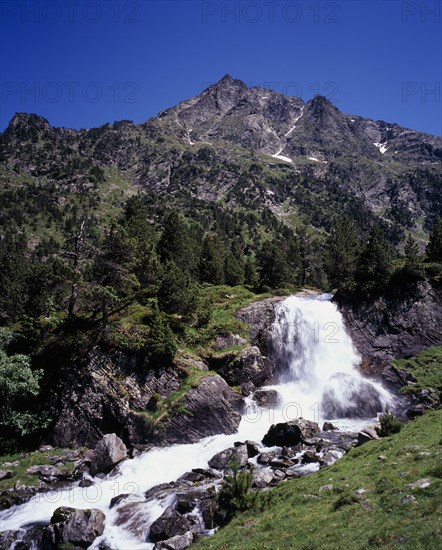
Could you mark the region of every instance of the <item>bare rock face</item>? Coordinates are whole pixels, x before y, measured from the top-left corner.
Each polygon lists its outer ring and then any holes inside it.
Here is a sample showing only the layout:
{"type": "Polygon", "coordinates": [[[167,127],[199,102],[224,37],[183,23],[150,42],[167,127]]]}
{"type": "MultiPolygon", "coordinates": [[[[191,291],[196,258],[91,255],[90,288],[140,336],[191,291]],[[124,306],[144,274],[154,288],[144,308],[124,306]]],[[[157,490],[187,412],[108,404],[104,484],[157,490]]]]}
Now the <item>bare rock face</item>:
{"type": "Polygon", "coordinates": [[[93,543],[95,539],[103,534],[104,528],[105,515],[101,510],[95,509],[78,510],[73,508],[65,507],[61,507],[56,509],[51,519],[51,524],[45,529],[44,536],[44,540],[52,544],[57,548],[61,548],[64,545],[70,545],[81,548],[87,548],[93,543]]]}
{"type": "Polygon", "coordinates": [[[374,366],[386,366],[393,358],[401,358],[418,354],[425,348],[442,344],[442,286],[433,286],[427,282],[419,282],[410,290],[387,294],[370,303],[337,303],[344,318],[346,327],[350,334],[355,346],[365,362],[374,366]]]}
{"type": "Polygon", "coordinates": [[[253,303],[239,310],[237,314],[238,319],[245,322],[250,325],[250,339],[252,344],[260,349],[262,354],[267,356],[271,350],[270,333],[270,328],[276,317],[276,310],[279,303],[283,301],[286,297],[275,297],[253,303]]]}
{"type": "Polygon", "coordinates": [[[275,425],[272,425],[262,441],[264,445],[269,447],[276,446],[294,446],[304,441],[313,437],[320,432],[320,428],[318,424],[312,421],[307,420],[303,418],[298,418],[298,419],[284,423],[279,423],[275,425]]]}
{"type": "Polygon", "coordinates": [[[218,375],[204,377],[197,387],[190,390],[183,401],[183,412],[178,412],[172,416],[164,430],[158,434],[158,440],[166,444],[185,443],[193,443],[207,436],[223,433],[227,434],[234,433],[237,429],[241,420],[241,412],[243,408],[243,399],[218,375]]]}
{"type": "Polygon", "coordinates": [[[228,356],[219,359],[215,358],[211,358],[212,367],[232,386],[243,385],[251,383],[253,387],[263,384],[269,378],[270,374],[269,364],[262,355],[258,347],[254,346],[245,349],[236,357],[232,359],[228,356]]]}
{"type": "Polygon", "coordinates": [[[106,434],[98,443],[93,453],[91,464],[91,473],[94,475],[99,472],[109,472],[114,466],[127,457],[127,449],[122,440],[114,434],[106,434]]]}

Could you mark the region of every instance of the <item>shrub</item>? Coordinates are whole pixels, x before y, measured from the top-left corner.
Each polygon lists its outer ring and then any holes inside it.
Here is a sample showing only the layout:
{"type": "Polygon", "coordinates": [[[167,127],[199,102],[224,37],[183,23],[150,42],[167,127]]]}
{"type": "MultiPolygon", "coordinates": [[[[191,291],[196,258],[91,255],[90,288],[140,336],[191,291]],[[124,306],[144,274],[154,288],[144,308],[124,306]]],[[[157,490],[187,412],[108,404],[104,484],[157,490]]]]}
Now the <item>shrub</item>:
{"type": "Polygon", "coordinates": [[[218,516],[219,522],[224,525],[231,521],[231,520],[237,512],[249,510],[254,507],[258,498],[258,492],[252,492],[251,487],[253,476],[252,471],[240,471],[240,465],[236,458],[231,461],[229,465],[233,473],[224,479],[218,498],[219,509],[218,516]]]}
{"type": "Polygon", "coordinates": [[[381,415],[379,419],[380,423],[380,428],[376,428],[376,431],[380,437],[386,437],[399,432],[402,428],[403,424],[390,410],[387,405],[385,412],[381,415]]]}

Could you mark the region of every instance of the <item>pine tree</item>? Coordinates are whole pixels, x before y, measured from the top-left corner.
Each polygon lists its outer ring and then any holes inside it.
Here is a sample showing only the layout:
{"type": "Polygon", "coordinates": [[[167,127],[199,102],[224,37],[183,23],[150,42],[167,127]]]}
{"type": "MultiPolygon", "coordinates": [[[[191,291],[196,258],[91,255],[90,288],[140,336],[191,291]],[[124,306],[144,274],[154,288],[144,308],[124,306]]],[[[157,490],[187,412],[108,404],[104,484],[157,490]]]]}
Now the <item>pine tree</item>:
{"type": "Polygon", "coordinates": [[[244,272],[244,280],[245,284],[253,288],[257,287],[258,280],[255,262],[253,256],[247,256],[245,263],[244,272]]]}
{"type": "Polygon", "coordinates": [[[429,242],[427,246],[426,251],[427,257],[430,262],[442,262],[442,218],[438,217],[435,221],[431,230],[429,242]]]}
{"type": "Polygon", "coordinates": [[[354,285],[354,278],[361,244],[357,236],[353,225],[347,217],[336,223],[327,242],[326,256],[325,260],[329,279],[332,286],[336,288],[341,288],[351,291],[354,285]]]}
{"type": "Polygon", "coordinates": [[[380,293],[387,287],[392,271],[392,253],[391,246],[385,238],[383,230],[379,225],[375,225],[371,230],[368,241],[359,259],[355,276],[356,284],[358,285],[357,292],[364,296],[372,296],[380,293]]]}
{"type": "Polygon", "coordinates": [[[165,221],[163,232],[157,246],[158,253],[163,264],[172,261],[183,270],[191,274],[195,273],[196,267],[196,259],[197,243],[191,234],[187,225],[183,218],[176,212],[172,212],[167,217],[165,221]]]}
{"type": "Polygon", "coordinates": [[[290,274],[286,256],[281,249],[280,243],[274,240],[275,241],[265,241],[258,252],[257,259],[260,283],[261,287],[280,288],[290,282],[290,274]]]}
{"type": "Polygon", "coordinates": [[[198,306],[198,288],[196,284],[188,273],[184,271],[173,262],[169,261],[163,267],[157,294],[159,307],[163,311],[170,314],[177,314],[185,317],[189,317],[194,314],[198,306]]]}
{"type": "Polygon", "coordinates": [[[204,238],[199,263],[199,272],[201,281],[217,285],[224,284],[225,280],[224,267],[225,249],[222,242],[217,234],[209,234],[204,238]]]}
{"type": "Polygon", "coordinates": [[[232,475],[227,476],[224,478],[222,486],[218,496],[219,511],[218,518],[219,522],[224,525],[228,523],[234,516],[237,512],[249,510],[255,506],[258,498],[258,492],[251,491],[251,486],[253,479],[253,475],[251,471],[240,471],[240,465],[238,459],[234,458],[229,465],[232,471],[232,475]]]}
{"type": "Polygon", "coordinates": [[[175,336],[170,327],[164,315],[159,310],[157,301],[154,299],[153,306],[153,314],[149,324],[150,328],[149,339],[149,355],[154,360],[161,363],[167,363],[171,361],[177,352],[177,345],[175,336]]]}
{"type": "Polygon", "coordinates": [[[224,264],[224,268],[225,280],[226,284],[233,286],[239,285],[244,283],[244,269],[245,269],[243,253],[239,244],[237,241],[233,241],[232,245],[226,254],[224,264]]]}

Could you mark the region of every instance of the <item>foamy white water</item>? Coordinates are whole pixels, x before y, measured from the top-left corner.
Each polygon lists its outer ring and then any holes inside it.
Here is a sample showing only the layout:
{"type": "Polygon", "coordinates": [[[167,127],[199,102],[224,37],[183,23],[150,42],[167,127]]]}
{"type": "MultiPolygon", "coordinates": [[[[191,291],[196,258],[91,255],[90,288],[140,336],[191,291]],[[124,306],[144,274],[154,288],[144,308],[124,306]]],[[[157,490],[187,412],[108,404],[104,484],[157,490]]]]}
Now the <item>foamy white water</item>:
{"type": "MultiPolygon", "coordinates": [[[[357,370],[360,359],[346,331],[340,313],[327,295],[310,298],[289,297],[278,306],[276,319],[272,327],[272,338],[281,376],[280,383],[268,388],[277,390],[281,398],[279,405],[272,409],[261,409],[250,397],[246,401],[246,410],[236,434],[207,437],[197,443],[152,450],[119,465],[118,472],[103,479],[95,478],[96,484],[87,488],[80,488],[77,483],[63,490],[39,494],[25,504],[0,512],[0,530],[18,530],[29,524],[40,522],[48,523],[55,509],[62,505],[81,509],[92,508],[102,509],[106,515],[104,535],[96,540],[92,548],[97,548],[100,541],[104,540],[117,549],[134,550],[151,549],[153,545],[146,542],[149,526],[172,503],[173,497],[146,502],[144,493],[156,485],[173,481],[194,468],[207,468],[208,462],[213,455],[238,441],[253,440],[259,442],[272,424],[302,417],[319,422],[323,421],[322,402],[324,390],[332,387],[334,399],[343,404],[353,397],[339,376],[351,377],[352,387],[368,383],[357,370]],[[124,492],[132,496],[110,509],[111,499],[124,492]],[[129,505],[131,513],[121,514],[129,505]]],[[[331,420],[342,429],[353,431],[368,423],[367,419],[337,418],[331,420]]],[[[378,384],[370,382],[383,405],[389,401],[390,395],[378,384]]]]}

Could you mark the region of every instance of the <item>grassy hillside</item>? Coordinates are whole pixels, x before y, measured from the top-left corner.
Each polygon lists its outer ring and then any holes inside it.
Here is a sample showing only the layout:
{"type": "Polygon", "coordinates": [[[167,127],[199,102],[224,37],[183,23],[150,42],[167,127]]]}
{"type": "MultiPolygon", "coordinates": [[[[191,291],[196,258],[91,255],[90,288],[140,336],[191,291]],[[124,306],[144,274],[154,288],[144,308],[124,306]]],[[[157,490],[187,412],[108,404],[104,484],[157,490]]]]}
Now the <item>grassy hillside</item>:
{"type": "Polygon", "coordinates": [[[346,456],[333,465],[307,478],[285,482],[271,492],[269,504],[261,513],[244,513],[210,539],[204,539],[194,549],[215,550],[320,550],[384,548],[419,549],[442,548],[442,410],[433,411],[405,426],[399,434],[352,449],[346,456]],[[429,485],[419,488],[418,484],[429,485]]]}

